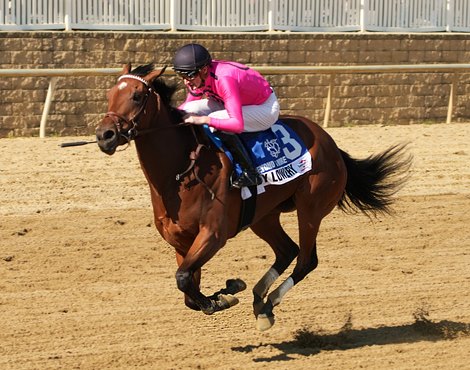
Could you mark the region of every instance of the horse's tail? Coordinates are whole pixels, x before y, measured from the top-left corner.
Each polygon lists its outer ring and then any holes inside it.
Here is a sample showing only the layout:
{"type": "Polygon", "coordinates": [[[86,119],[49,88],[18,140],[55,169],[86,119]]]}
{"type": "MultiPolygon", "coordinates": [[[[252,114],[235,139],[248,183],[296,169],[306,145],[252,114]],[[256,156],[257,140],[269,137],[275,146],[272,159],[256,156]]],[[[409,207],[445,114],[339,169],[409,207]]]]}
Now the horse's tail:
{"type": "Polygon", "coordinates": [[[345,211],[360,211],[366,214],[387,213],[391,212],[390,206],[393,202],[393,196],[402,186],[409,177],[409,171],[412,161],[412,156],[406,153],[406,144],[393,146],[379,154],[371,156],[365,159],[354,159],[347,153],[341,150],[340,151],[347,169],[347,181],[345,190],[338,204],[339,208],[345,211]]]}

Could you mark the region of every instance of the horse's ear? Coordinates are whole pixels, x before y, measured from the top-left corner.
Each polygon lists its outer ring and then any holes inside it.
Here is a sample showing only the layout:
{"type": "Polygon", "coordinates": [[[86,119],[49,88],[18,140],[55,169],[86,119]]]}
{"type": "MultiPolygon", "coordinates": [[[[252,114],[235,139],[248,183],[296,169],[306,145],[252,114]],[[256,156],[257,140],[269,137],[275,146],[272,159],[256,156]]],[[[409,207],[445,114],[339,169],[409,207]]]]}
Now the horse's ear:
{"type": "Polygon", "coordinates": [[[167,67],[165,66],[160,69],[157,69],[153,71],[144,77],[145,80],[149,82],[151,82],[162,75],[165,71],[167,67]]]}
{"type": "Polygon", "coordinates": [[[124,64],[123,67],[122,73],[121,73],[122,75],[129,74],[131,70],[131,63],[126,63],[128,64],[124,64]]]}

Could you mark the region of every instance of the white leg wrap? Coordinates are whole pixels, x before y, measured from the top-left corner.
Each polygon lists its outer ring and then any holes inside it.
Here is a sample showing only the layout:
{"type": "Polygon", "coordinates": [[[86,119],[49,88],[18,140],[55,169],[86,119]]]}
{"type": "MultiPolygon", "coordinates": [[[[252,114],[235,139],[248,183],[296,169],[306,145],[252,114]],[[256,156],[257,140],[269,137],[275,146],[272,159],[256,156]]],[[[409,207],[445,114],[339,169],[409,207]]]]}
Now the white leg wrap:
{"type": "Polygon", "coordinates": [[[293,277],[290,277],[284,281],[280,286],[271,293],[270,293],[268,298],[274,306],[277,306],[281,301],[285,294],[294,286],[294,282],[292,278],[293,277]]]}
{"type": "Polygon", "coordinates": [[[265,297],[269,289],[275,281],[279,278],[279,274],[278,273],[275,269],[271,267],[255,286],[253,289],[253,293],[254,293],[263,298],[265,297]]]}

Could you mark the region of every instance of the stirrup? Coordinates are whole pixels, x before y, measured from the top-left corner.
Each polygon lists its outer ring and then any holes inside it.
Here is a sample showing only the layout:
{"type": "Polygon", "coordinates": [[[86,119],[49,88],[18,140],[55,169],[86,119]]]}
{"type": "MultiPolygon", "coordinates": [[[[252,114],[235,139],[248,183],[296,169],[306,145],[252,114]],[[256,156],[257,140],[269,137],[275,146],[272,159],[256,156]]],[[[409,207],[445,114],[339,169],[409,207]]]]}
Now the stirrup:
{"type": "Polygon", "coordinates": [[[233,179],[233,177],[232,176],[231,182],[231,186],[235,188],[238,188],[254,186],[260,185],[262,182],[262,180],[258,173],[249,173],[245,171],[243,171],[243,173],[237,178],[233,179]]]}

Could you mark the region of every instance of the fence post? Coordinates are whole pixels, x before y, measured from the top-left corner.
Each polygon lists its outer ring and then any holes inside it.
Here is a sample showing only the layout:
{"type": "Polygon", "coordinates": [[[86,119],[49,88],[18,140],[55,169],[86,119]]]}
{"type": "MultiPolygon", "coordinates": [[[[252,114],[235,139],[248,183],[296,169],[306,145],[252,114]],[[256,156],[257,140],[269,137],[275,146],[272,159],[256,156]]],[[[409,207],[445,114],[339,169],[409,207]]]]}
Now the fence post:
{"type": "Polygon", "coordinates": [[[325,109],[325,113],[324,118],[323,127],[327,128],[329,124],[329,121],[331,113],[331,108],[332,104],[331,103],[332,97],[332,93],[334,86],[334,82],[335,74],[331,74],[330,76],[329,89],[328,87],[327,99],[325,109]]]}
{"type": "Polygon", "coordinates": [[[170,29],[171,31],[175,31],[177,30],[176,23],[177,25],[176,18],[177,14],[176,7],[176,0],[170,0],[170,29]]]}
{"type": "Polygon", "coordinates": [[[45,138],[47,118],[50,108],[54,92],[57,79],[56,77],[52,77],[50,80],[48,90],[44,107],[41,119],[40,126],[39,137],[41,138],[45,138]]]}
{"type": "Polygon", "coordinates": [[[274,18],[273,12],[274,6],[274,1],[276,0],[269,0],[268,3],[268,31],[271,32],[274,30],[274,24],[273,26],[274,18]]]}
{"type": "Polygon", "coordinates": [[[71,2],[69,1],[64,1],[65,3],[65,10],[64,19],[65,27],[65,31],[71,31],[72,29],[71,24],[72,20],[71,7],[71,2]]]}
{"type": "Polygon", "coordinates": [[[446,123],[451,123],[452,119],[453,107],[454,106],[456,102],[457,74],[454,72],[451,77],[451,83],[450,90],[448,107],[446,123]]]}
{"type": "Polygon", "coordinates": [[[455,0],[447,0],[446,8],[447,20],[446,30],[447,32],[451,32],[453,27],[453,18],[454,6],[455,0]]]}
{"type": "Polygon", "coordinates": [[[361,0],[360,5],[360,32],[364,32],[366,29],[366,22],[368,11],[367,11],[369,6],[368,1],[369,0],[361,0]]]}

